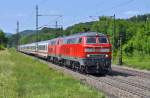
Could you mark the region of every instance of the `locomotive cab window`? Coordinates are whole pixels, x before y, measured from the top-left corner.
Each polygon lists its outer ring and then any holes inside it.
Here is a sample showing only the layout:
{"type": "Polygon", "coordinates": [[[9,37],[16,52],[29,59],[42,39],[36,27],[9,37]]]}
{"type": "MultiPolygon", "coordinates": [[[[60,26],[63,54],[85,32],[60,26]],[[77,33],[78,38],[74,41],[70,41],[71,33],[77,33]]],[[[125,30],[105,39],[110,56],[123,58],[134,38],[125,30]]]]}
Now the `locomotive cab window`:
{"type": "Polygon", "coordinates": [[[79,42],[77,43],[82,43],[82,38],[79,38],[79,42]]]}
{"type": "Polygon", "coordinates": [[[96,37],[87,37],[86,42],[88,44],[96,44],[96,37]]]}
{"type": "Polygon", "coordinates": [[[108,43],[107,37],[99,37],[98,39],[99,43],[108,43]]]}

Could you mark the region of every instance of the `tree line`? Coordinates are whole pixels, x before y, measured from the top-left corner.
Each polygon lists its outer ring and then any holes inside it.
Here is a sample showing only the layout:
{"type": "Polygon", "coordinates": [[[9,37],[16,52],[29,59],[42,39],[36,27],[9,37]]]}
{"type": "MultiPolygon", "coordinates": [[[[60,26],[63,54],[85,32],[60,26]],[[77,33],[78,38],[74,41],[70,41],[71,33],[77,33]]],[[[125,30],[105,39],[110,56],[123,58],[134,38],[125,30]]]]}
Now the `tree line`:
{"type": "MultiPolygon", "coordinates": [[[[38,31],[38,37],[36,33],[32,33],[31,35],[21,35],[19,39],[19,43],[22,44],[30,43],[38,41],[47,40],[55,38],[61,36],[65,36],[70,35],[75,33],[91,31],[94,32],[99,32],[110,35],[111,43],[113,39],[113,33],[114,35],[114,42],[113,44],[115,53],[117,54],[119,46],[119,44],[120,34],[122,37],[122,41],[123,49],[122,49],[125,54],[130,56],[131,55],[135,54],[133,53],[143,54],[141,55],[148,54],[149,56],[150,52],[150,14],[146,14],[144,15],[140,15],[136,16],[126,19],[115,19],[115,27],[114,24],[114,19],[111,17],[104,16],[100,17],[98,21],[87,22],[83,23],[76,24],[72,26],[71,26],[64,30],[61,28],[46,28],[46,27],[38,31]],[[114,31],[115,28],[115,33],[114,31]]],[[[12,46],[16,45],[18,35],[16,34],[9,38],[8,42],[10,46],[12,46]]]]}
{"type": "Polygon", "coordinates": [[[113,32],[114,34],[114,48],[117,53],[119,47],[119,43],[120,35],[122,36],[123,52],[127,55],[133,55],[134,53],[143,54],[150,54],[150,14],[146,14],[148,15],[140,15],[132,17],[128,19],[116,19],[115,22],[115,28],[114,28],[114,19],[110,17],[104,16],[99,18],[99,20],[94,22],[90,22],[77,24],[73,26],[66,29],[64,33],[67,35],[72,34],[76,32],[92,31],[97,32],[102,32],[102,33],[110,35],[111,41],[112,43],[113,37],[113,32]],[[115,31],[114,33],[114,29],[115,29],[115,31]]]}
{"type": "Polygon", "coordinates": [[[5,35],[5,34],[1,29],[0,32],[0,50],[1,50],[5,49],[3,48],[7,46],[7,43],[8,39],[5,35]]]}

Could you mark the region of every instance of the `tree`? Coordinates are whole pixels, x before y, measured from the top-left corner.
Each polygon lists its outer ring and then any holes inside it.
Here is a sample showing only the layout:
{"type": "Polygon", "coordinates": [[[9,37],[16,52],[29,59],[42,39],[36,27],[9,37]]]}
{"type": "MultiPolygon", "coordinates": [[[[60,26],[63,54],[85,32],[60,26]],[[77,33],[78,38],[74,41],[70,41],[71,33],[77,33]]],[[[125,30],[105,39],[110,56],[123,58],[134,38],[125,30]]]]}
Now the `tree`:
{"type": "Polygon", "coordinates": [[[8,39],[5,37],[5,33],[1,30],[0,31],[0,50],[1,50],[5,49],[3,48],[6,47],[8,39]]]}
{"type": "Polygon", "coordinates": [[[7,41],[8,40],[5,36],[5,33],[1,30],[0,31],[0,45],[5,45],[6,47],[7,41]]]}

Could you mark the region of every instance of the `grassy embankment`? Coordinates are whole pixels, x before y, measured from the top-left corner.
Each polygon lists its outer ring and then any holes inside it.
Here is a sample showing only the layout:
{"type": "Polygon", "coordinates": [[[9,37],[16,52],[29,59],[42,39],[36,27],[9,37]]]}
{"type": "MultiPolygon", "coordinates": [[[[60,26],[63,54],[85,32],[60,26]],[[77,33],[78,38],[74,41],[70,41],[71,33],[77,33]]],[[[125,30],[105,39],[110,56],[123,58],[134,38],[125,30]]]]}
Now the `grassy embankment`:
{"type": "Polygon", "coordinates": [[[13,50],[7,50],[3,51],[0,51],[0,98],[104,98],[104,96],[103,94],[98,92],[94,89],[80,83],[80,81],[76,80],[74,80],[70,75],[66,76],[60,72],[54,70],[49,68],[48,67],[46,64],[41,63],[37,60],[27,56],[21,55],[23,54],[18,53],[13,50]]]}
{"type": "MultiPolygon", "coordinates": [[[[145,55],[141,54],[141,56],[138,52],[131,55],[128,55],[128,56],[124,54],[123,55],[123,65],[129,67],[140,69],[150,70],[150,55],[146,54],[145,55]]],[[[118,64],[118,57],[116,57],[114,63],[117,64],[118,64]]]]}
{"type": "Polygon", "coordinates": [[[124,64],[125,65],[129,67],[135,68],[142,69],[150,70],[150,56],[142,56],[128,57],[126,56],[123,58],[124,62],[123,60],[124,64]]]}

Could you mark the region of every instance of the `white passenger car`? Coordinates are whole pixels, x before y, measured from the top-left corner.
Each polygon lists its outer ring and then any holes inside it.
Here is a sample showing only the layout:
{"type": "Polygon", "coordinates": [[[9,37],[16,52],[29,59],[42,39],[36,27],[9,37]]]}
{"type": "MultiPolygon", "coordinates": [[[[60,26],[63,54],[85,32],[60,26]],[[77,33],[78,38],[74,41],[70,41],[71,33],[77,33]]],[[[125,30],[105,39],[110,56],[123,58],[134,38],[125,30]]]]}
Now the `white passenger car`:
{"type": "Polygon", "coordinates": [[[20,45],[18,48],[19,51],[29,54],[36,54],[36,43],[34,43],[30,44],[20,45]]]}
{"type": "Polygon", "coordinates": [[[40,57],[47,58],[48,56],[48,45],[49,41],[41,41],[43,42],[38,42],[37,47],[37,55],[40,57]]]}

